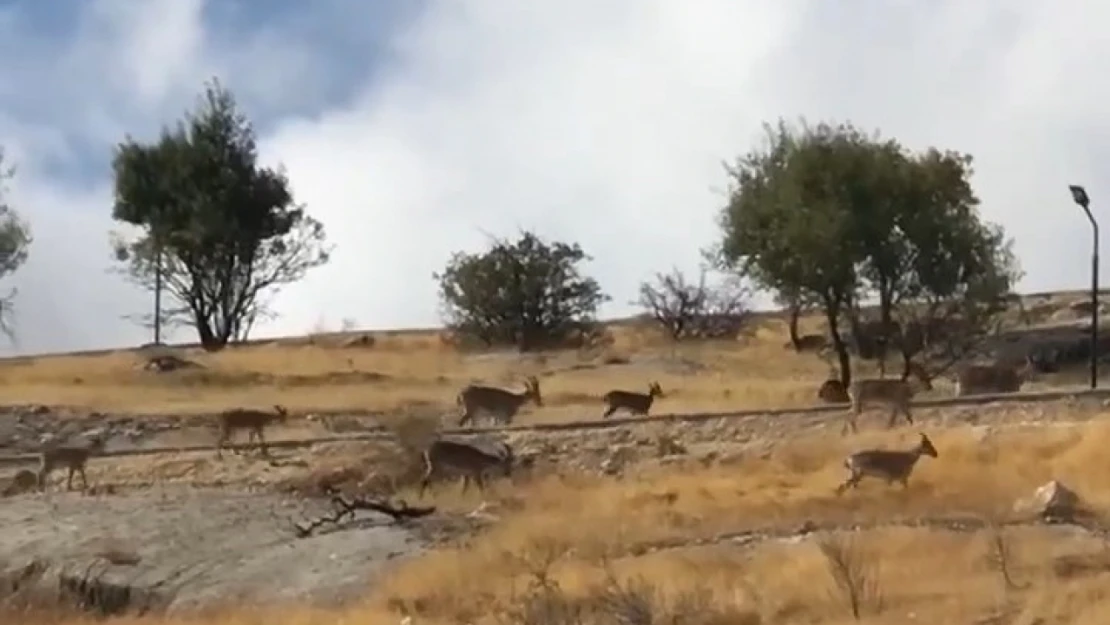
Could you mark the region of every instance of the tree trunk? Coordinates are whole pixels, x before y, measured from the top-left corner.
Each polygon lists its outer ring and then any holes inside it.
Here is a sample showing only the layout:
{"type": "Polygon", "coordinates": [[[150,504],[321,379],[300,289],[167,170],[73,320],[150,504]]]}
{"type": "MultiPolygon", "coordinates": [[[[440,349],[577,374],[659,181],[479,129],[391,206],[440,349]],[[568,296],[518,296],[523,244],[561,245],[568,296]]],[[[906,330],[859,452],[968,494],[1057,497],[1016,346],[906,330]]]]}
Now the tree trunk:
{"type": "Polygon", "coordinates": [[[866,359],[872,356],[872,347],[864,331],[858,312],[855,308],[854,302],[849,302],[845,311],[852,336],[857,355],[862,359],[866,359]]]}
{"type": "Polygon", "coordinates": [[[838,357],[841,381],[845,388],[849,387],[852,378],[850,361],[850,357],[846,346],[840,334],[838,324],[842,298],[825,295],[823,299],[830,339],[838,357]]]}
{"type": "Polygon", "coordinates": [[[801,352],[801,344],[799,332],[799,322],[801,311],[801,304],[795,301],[790,307],[790,312],[788,324],[789,336],[791,342],[796,352],[801,352]]]}
{"type": "Polygon", "coordinates": [[[226,336],[222,339],[213,332],[208,320],[199,315],[194,314],[194,319],[195,325],[202,348],[209,352],[214,352],[219,351],[225,347],[227,342],[226,336]]]}
{"type": "Polygon", "coordinates": [[[884,278],[879,290],[879,301],[881,333],[877,338],[877,357],[879,368],[880,378],[885,377],[885,368],[886,360],[892,340],[893,329],[892,316],[892,296],[884,278]]]}

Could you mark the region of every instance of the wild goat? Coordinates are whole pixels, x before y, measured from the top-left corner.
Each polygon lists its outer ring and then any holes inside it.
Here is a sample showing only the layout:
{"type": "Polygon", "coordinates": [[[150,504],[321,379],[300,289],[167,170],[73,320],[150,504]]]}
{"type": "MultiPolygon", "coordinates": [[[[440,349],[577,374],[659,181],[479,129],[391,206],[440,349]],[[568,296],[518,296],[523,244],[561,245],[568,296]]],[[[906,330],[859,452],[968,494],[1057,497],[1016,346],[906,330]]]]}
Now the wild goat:
{"type": "Polygon", "coordinates": [[[602,398],[608,407],[601,417],[604,419],[609,417],[617,411],[623,409],[635,415],[647,415],[656,397],[662,398],[664,396],[660,386],[656,381],[649,384],[649,392],[646,394],[621,390],[611,390],[602,398]]]}
{"type": "Polygon", "coordinates": [[[264,429],[274,423],[279,422],[285,422],[288,416],[288,412],[283,406],[275,405],[273,412],[250,409],[231,409],[221,413],[218,417],[220,436],[217,443],[217,457],[222,459],[222,449],[229,441],[237,430],[248,430],[248,445],[257,437],[262,455],[269,456],[264,437],[264,429]]]}
{"type": "Polygon", "coordinates": [[[60,445],[44,449],[39,453],[40,464],[37,479],[39,489],[45,491],[46,481],[50,473],[57,468],[66,467],[68,471],[66,486],[67,490],[72,490],[72,483],[75,472],[80,474],[82,485],[82,492],[88,488],[88,484],[85,469],[90,456],[101,453],[104,447],[105,442],[102,437],[95,437],[85,445],[60,445]]]}
{"type": "Polygon", "coordinates": [[[1027,357],[1022,367],[1016,367],[999,364],[972,364],[964,366],[957,372],[955,384],[955,393],[957,397],[986,393],[1007,393],[1018,392],[1023,384],[1034,377],[1035,368],[1031,359],[1027,357]]]}
{"type": "Polygon", "coordinates": [[[425,473],[421,483],[420,496],[422,497],[433,477],[450,474],[463,477],[462,492],[466,492],[471,478],[475,481],[480,491],[484,489],[484,474],[493,469],[500,469],[503,476],[510,477],[514,458],[513,451],[507,443],[501,443],[501,453],[493,454],[483,450],[474,445],[462,442],[441,439],[433,442],[423,453],[423,459],[425,466],[425,473]]]}
{"type": "Polygon", "coordinates": [[[889,485],[898,480],[905,489],[908,485],[908,479],[920,457],[926,455],[937,458],[937,451],[927,436],[921,432],[919,444],[908,451],[882,450],[868,450],[855,453],[845,459],[844,464],[850,474],[847,480],[836,489],[838,495],[848,488],[856,488],[863,477],[872,477],[885,480],[889,485]]]}
{"type": "Polygon", "coordinates": [[[843,435],[849,427],[853,433],[857,431],[857,418],[867,406],[882,405],[889,406],[891,410],[888,427],[892,427],[898,415],[902,414],[909,424],[913,424],[910,406],[913,396],[922,390],[932,390],[930,377],[921,366],[911,363],[907,374],[900,379],[879,379],[875,378],[856,380],[851,383],[849,390],[851,406],[842,429],[843,435]]]}
{"type": "Polygon", "coordinates": [[[787,341],[783,346],[784,349],[793,350],[799,353],[806,352],[823,352],[828,346],[828,340],[824,335],[816,334],[806,334],[798,337],[797,342],[791,341],[787,341]]]}
{"type": "Polygon", "coordinates": [[[830,378],[823,382],[817,393],[818,399],[827,403],[849,403],[850,399],[849,392],[843,383],[837,378],[830,378]]]}
{"type": "Polygon", "coordinates": [[[484,413],[493,417],[496,421],[506,425],[511,424],[513,418],[523,404],[530,400],[534,401],[537,406],[543,406],[538,379],[530,376],[525,382],[525,391],[519,394],[499,388],[475,385],[469,385],[462,390],[457,397],[457,404],[464,409],[458,423],[460,427],[473,421],[477,415],[484,413]]]}

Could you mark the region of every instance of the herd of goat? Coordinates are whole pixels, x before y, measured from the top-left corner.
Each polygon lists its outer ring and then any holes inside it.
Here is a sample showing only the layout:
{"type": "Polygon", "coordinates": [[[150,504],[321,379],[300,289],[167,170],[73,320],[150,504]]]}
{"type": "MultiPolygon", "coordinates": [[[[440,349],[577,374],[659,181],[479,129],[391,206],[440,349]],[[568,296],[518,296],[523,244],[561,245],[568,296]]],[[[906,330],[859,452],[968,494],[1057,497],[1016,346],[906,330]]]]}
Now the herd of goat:
{"type": "MultiPolygon", "coordinates": [[[[912,425],[911,400],[918,392],[932,390],[932,377],[922,366],[911,363],[901,378],[862,378],[846,386],[836,379],[829,379],[819,388],[818,397],[824,401],[849,404],[841,434],[857,431],[857,418],[867,407],[886,407],[891,411],[887,427],[893,427],[899,415],[912,425]]],[[[432,442],[423,452],[425,471],[421,486],[421,495],[434,477],[447,476],[461,477],[464,492],[472,480],[480,490],[484,488],[483,476],[495,471],[509,477],[515,458],[512,448],[503,442],[495,452],[470,443],[440,438],[432,442]]],[[[456,397],[461,411],[458,426],[472,424],[483,415],[502,425],[509,425],[523,405],[531,401],[537,406],[543,405],[538,378],[529,377],[520,393],[492,386],[468,384],[456,397]]],[[[929,438],[922,433],[920,442],[910,450],[865,450],[851,455],[844,461],[850,476],[837,492],[856,485],[862,477],[870,476],[905,484],[916,462],[922,455],[938,456],[929,438]]],[[[953,376],[957,395],[1016,392],[1034,373],[1033,363],[1027,360],[1022,367],[979,364],[962,366],[953,376]]],[[[79,474],[84,490],[88,485],[84,469],[89,458],[103,451],[104,439],[96,438],[85,445],[61,445],[49,447],[40,452],[38,473],[22,472],[23,488],[34,486],[43,491],[48,474],[59,468],[68,469],[67,490],[72,489],[73,478],[79,474]]],[[[217,457],[222,458],[222,451],[237,431],[248,431],[248,445],[256,439],[263,455],[268,455],[263,430],[275,423],[284,422],[289,415],[285,408],[276,405],[273,411],[249,409],[230,409],[218,415],[219,438],[216,447],[217,457]]],[[[664,397],[659,383],[651,382],[646,393],[614,389],[603,396],[603,419],[623,410],[639,416],[648,414],[656,398],[664,397]]]]}

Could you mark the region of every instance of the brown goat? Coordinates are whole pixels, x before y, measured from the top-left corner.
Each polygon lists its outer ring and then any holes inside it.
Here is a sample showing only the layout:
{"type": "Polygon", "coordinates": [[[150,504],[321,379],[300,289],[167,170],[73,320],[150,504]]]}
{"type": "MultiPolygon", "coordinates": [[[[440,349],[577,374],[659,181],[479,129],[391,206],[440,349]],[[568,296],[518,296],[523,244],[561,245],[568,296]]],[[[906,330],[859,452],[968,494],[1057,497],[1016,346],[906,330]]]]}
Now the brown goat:
{"type": "Polygon", "coordinates": [[[457,404],[464,409],[458,423],[460,427],[474,420],[475,416],[483,413],[491,416],[499,423],[509,425],[523,404],[530,400],[534,401],[537,406],[543,406],[538,378],[530,377],[525,382],[525,390],[521,393],[516,393],[503,389],[489,386],[469,385],[462,390],[457,397],[457,404]]]}
{"type": "Polygon", "coordinates": [[[622,390],[612,390],[605,394],[603,401],[607,404],[607,408],[601,417],[604,419],[609,417],[617,411],[623,409],[635,415],[644,415],[648,414],[655,398],[664,396],[660,386],[656,381],[649,384],[649,390],[647,394],[622,390]]]}
{"type": "Polygon", "coordinates": [[[900,379],[892,378],[875,378],[856,380],[852,382],[849,391],[851,407],[847,415],[842,435],[850,428],[853,433],[857,431],[856,420],[865,408],[872,405],[885,405],[891,409],[888,427],[892,427],[898,415],[903,415],[909,424],[913,424],[910,406],[913,396],[922,390],[932,390],[930,377],[921,366],[911,362],[908,373],[900,379]]]}
{"type": "Polygon", "coordinates": [[[792,349],[800,353],[805,352],[820,352],[828,348],[828,340],[824,335],[816,334],[808,334],[798,337],[797,343],[791,342],[787,342],[783,348],[792,349]]]}
{"type": "Polygon", "coordinates": [[[423,453],[425,472],[421,485],[420,496],[423,495],[433,476],[447,474],[461,475],[463,479],[462,490],[465,493],[472,478],[480,490],[484,490],[484,474],[492,469],[499,469],[504,477],[510,477],[514,458],[512,448],[506,443],[501,444],[501,454],[491,454],[474,445],[463,442],[441,439],[433,442],[423,453]]]}
{"type": "Polygon", "coordinates": [[[265,428],[276,422],[285,422],[288,416],[288,412],[283,406],[275,405],[273,412],[250,409],[229,409],[218,416],[220,435],[216,446],[218,458],[222,458],[222,449],[230,440],[237,430],[248,430],[248,435],[247,445],[257,437],[262,455],[269,456],[263,433],[265,428]]]}
{"type": "Polygon", "coordinates": [[[862,477],[872,477],[882,479],[889,483],[900,482],[904,488],[908,486],[908,479],[917,461],[923,454],[937,459],[938,452],[925,434],[921,432],[919,444],[908,451],[884,450],[866,450],[852,454],[845,459],[844,464],[850,474],[847,480],[836,489],[838,495],[848,488],[856,488],[862,477]]]}
{"type": "Polygon", "coordinates": [[[45,449],[40,452],[40,466],[37,477],[38,488],[45,491],[46,480],[51,472],[57,468],[65,467],[68,471],[66,486],[67,490],[71,490],[74,473],[80,474],[83,492],[88,488],[88,484],[85,469],[90,456],[103,452],[104,442],[102,437],[93,438],[87,445],[61,445],[45,449]]]}
{"type": "Polygon", "coordinates": [[[957,372],[955,384],[955,394],[959,397],[987,393],[1010,393],[1020,391],[1022,385],[1034,376],[1035,367],[1028,357],[1022,367],[1016,367],[999,364],[974,364],[966,365],[957,372]]]}
{"type": "Polygon", "coordinates": [[[819,399],[827,403],[848,403],[851,401],[849,393],[846,387],[839,379],[833,378],[828,378],[820,387],[817,394],[819,399]]]}

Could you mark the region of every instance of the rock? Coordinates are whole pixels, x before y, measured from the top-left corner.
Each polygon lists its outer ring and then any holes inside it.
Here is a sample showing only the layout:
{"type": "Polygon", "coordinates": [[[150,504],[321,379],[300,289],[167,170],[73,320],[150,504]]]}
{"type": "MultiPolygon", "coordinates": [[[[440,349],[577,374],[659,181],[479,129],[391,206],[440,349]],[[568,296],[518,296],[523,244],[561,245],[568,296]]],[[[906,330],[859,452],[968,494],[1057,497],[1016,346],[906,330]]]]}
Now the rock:
{"type": "MultiPolygon", "coordinates": [[[[1068,305],[1068,310],[1075,315],[1085,317],[1090,316],[1094,309],[1094,307],[1090,301],[1086,300],[1074,301],[1068,305]]],[[[1104,311],[1105,307],[1104,303],[1100,301],[1098,305],[1100,313],[1104,311]]]]}
{"type": "Polygon", "coordinates": [[[1060,482],[1053,480],[1043,485],[1036,490],[1031,497],[1020,501],[1015,504],[1015,512],[1031,513],[1046,519],[1063,520],[1074,518],[1077,513],[1081,511],[1080,498],[1077,493],[1060,482]]]}
{"type": "Polygon", "coordinates": [[[343,347],[348,348],[369,348],[374,347],[376,341],[372,334],[361,334],[347,340],[343,343],[343,347]]]}
{"type": "Polygon", "coordinates": [[[629,429],[618,429],[611,434],[610,439],[612,442],[617,443],[629,442],[633,436],[633,432],[629,429]]]}
{"type": "Polygon", "coordinates": [[[712,450],[699,456],[698,460],[702,465],[704,467],[709,467],[716,463],[720,459],[721,455],[717,450],[712,450]]]}
{"type": "Polygon", "coordinates": [[[971,437],[973,441],[980,444],[985,442],[993,435],[993,429],[989,426],[975,426],[971,428],[971,437]]]}
{"type": "Polygon", "coordinates": [[[658,456],[663,458],[671,456],[682,455],[687,454],[687,449],[673,437],[668,435],[661,435],[657,440],[657,452],[658,456]]]}
{"type": "Polygon", "coordinates": [[[617,457],[611,457],[605,459],[601,464],[600,469],[603,474],[612,476],[620,473],[623,464],[617,457]]]}
{"type": "Polygon", "coordinates": [[[166,373],[180,370],[200,368],[199,364],[172,354],[162,354],[149,357],[142,365],[144,370],[160,373],[166,373]]]}
{"type": "Polygon", "coordinates": [[[93,428],[88,430],[87,430],[82,434],[82,438],[89,441],[100,439],[105,439],[111,435],[109,428],[93,428]]]}
{"type": "Polygon", "coordinates": [[[817,530],[818,528],[817,524],[811,520],[806,520],[798,527],[795,533],[798,535],[805,535],[813,532],[817,530]]]}
{"type": "Polygon", "coordinates": [[[37,488],[38,483],[37,474],[27,469],[21,469],[10,479],[2,492],[2,496],[12,496],[31,491],[37,488]]]}
{"type": "Polygon", "coordinates": [[[498,521],[500,517],[492,512],[491,511],[492,506],[484,500],[477,508],[466,515],[467,518],[474,520],[489,522],[494,522],[498,521]]]}

